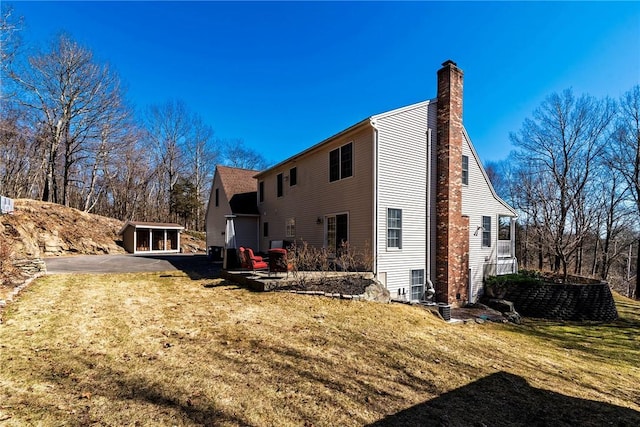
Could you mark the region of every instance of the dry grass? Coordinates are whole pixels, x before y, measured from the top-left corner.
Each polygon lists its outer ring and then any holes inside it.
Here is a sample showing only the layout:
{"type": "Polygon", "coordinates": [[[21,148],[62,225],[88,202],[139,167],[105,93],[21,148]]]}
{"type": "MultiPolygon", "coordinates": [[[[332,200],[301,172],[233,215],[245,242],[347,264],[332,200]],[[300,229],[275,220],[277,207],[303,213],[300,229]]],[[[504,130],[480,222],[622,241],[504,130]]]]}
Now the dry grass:
{"type": "Polygon", "coordinates": [[[640,304],[619,298],[621,320],[608,326],[529,322],[521,326],[494,324],[448,325],[419,307],[347,301],[282,293],[256,293],[217,281],[190,280],[185,274],[167,274],[95,275],[59,275],[37,279],[3,314],[0,337],[0,425],[249,425],[262,426],[313,425],[317,426],[358,425],[603,425],[613,421],[618,425],[640,425],[640,367],[640,304]]]}

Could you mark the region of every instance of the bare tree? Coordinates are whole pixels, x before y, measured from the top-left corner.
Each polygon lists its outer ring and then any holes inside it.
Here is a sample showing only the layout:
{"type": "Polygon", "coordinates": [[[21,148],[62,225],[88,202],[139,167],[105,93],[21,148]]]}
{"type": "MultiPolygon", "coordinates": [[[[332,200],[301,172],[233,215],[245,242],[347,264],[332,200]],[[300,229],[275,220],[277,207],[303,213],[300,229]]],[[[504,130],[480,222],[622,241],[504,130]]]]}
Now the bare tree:
{"type": "Polygon", "coordinates": [[[35,147],[35,136],[31,130],[23,121],[23,112],[18,109],[12,108],[6,100],[0,100],[0,193],[6,196],[17,198],[22,197],[32,197],[30,190],[35,183],[31,180],[37,173],[37,166],[31,161],[35,147]]]}
{"type": "Polygon", "coordinates": [[[106,183],[109,175],[112,171],[112,167],[116,165],[120,159],[119,154],[125,151],[134,149],[136,141],[140,133],[137,127],[131,120],[131,113],[127,108],[119,104],[114,104],[114,108],[105,112],[105,116],[99,126],[99,136],[91,141],[82,172],[82,186],[79,192],[82,202],[83,210],[88,213],[95,207],[100,197],[106,193],[107,189],[106,183]]]}
{"type": "MultiPolygon", "coordinates": [[[[609,151],[611,163],[624,178],[630,197],[630,201],[633,205],[640,220],[640,85],[636,85],[622,97],[620,101],[618,121],[613,139],[613,149],[609,151]]],[[[636,299],[640,299],[640,259],[640,245],[638,245],[638,256],[636,260],[636,276],[635,295],[636,299]]]]}
{"type": "MultiPolygon", "coordinates": [[[[594,251],[594,264],[599,261],[601,278],[607,281],[612,264],[622,255],[617,250],[617,244],[626,245],[632,242],[626,242],[626,237],[633,225],[631,221],[633,212],[627,202],[629,193],[620,171],[612,166],[610,160],[612,144],[610,145],[605,156],[601,167],[596,177],[597,183],[593,192],[597,199],[598,211],[600,215],[598,219],[598,230],[600,234],[600,239],[596,243],[594,251]],[[601,241],[601,245],[597,244],[601,241]]],[[[592,275],[596,273],[597,268],[592,268],[592,275]]]]}
{"type": "Polygon", "coordinates": [[[150,194],[151,184],[155,181],[156,170],[153,166],[151,153],[143,147],[145,142],[141,135],[132,132],[115,151],[111,151],[107,169],[103,175],[105,196],[101,200],[111,202],[102,205],[101,211],[110,216],[123,220],[156,220],[155,209],[148,206],[148,196],[157,197],[157,194],[150,194]]]}
{"type": "Polygon", "coordinates": [[[233,139],[224,143],[225,147],[224,158],[225,165],[239,168],[259,170],[265,169],[269,166],[269,162],[265,159],[263,155],[252,149],[247,147],[242,139],[233,139]]]}
{"type": "Polygon", "coordinates": [[[20,102],[32,112],[35,123],[40,123],[44,139],[43,150],[40,154],[45,165],[45,177],[42,199],[68,205],[70,183],[73,178],[72,173],[80,169],[77,164],[83,159],[82,153],[88,141],[99,137],[100,125],[112,109],[117,107],[120,97],[119,78],[105,65],[100,65],[94,62],[92,52],[82,47],[65,35],[61,35],[46,53],[28,57],[28,67],[21,70],[14,69],[9,73],[23,90],[20,102]],[[58,179],[61,174],[62,182],[58,179]]]}
{"type": "Polygon", "coordinates": [[[192,130],[189,137],[186,141],[185,148],[185,153],[186,173],[196,195],[196,203],[198,207],[195,211],[193,221],[193,225],[196,230],[204,230],[205,201],[208,196],[218,158],[220,155],[220,151],[217,145],[217,141],[213,139],[214,133],[212,128],[204,123],[199,116],[194,115],[192,123],[192,130]]]}
{"type": "Polygon", "coordinates": [[[589,183],[598,158],[602,153],[607,129],[614,116],[614,103],[607,99],[600,101],[586,95],[576,98],[570,89],[560,94],[553,94],[546,99],[538,109],[534,111],[532,119],[527,119],[518,133],[511,134],[512,141],[519,150],[519,156],[525,163],[533,166],[530,170],[538,184],[537,188],[532,188],[530,203],[536,203],[540,221],[541,236],[546,238],[552,249],[554,258],[552,269],[557,272],[561,270],[566,280],[568,272],[568,264],[590,229],[591,219],[579,217],[588,213],[579,206],[584,203],[589,183]]]}
{"type": "Polygon", "coordinates": [[[13,8],[5,3],[0,3],[0,71],[2,78],[2,82],[0,88],[0,98],[7,98],[11,97],[12,93],[8,91],[7,82],[6,78],[10,73],[14,60],[19,53],[20,48],[22,45],[21,32],[23,25],[23,18],[15,16],[13,8]]]}
{"type": "Polygon", "coordinates": [[[192,116],[190,112],[182,101],[169,101],[164,104],[150,106],[147,111],[146,118],[146,123],[150,147],[154,157],[154,164],[157,169],[157,184],[160,198],[156,199],[158,212],[162,215],[170,215],[169,206],[170,195],[178,179],[185,172],[184,148],[192,130],[192,116]]]}

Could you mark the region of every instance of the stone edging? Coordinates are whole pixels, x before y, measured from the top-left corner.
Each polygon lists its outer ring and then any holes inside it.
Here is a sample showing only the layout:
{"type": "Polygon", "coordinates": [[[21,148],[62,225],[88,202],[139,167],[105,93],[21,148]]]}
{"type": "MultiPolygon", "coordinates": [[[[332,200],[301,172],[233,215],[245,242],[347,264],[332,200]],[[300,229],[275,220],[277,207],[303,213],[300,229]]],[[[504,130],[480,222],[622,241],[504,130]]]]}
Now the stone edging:
{"type": "Polygon", "coordinates": [[[27,287],[36,279],[45,275],[46,273],[46,266],[43,260],[39,258],[29,260],[18,260],[13,263],[22,273],[29,275],[25,279],[18,281],[19,284],[12,289],[6,299],[7,300],[0,300],[0,324],[2,324],[2,312],[5,307],[14,300],[14,299],[21,291],[27,287]]]}
{"type": "Polygon", "coordinates": [[[322,296],[330,298],[349,300],[360,301],[366,301],[366,298],[365,294],[355,295],[348,295],[337,293],[332,293],[321,291],[314,291],[292,290],[280,290],[276,289],[273,291],[277,292],[290,293],[305,295],[322,296]]]}

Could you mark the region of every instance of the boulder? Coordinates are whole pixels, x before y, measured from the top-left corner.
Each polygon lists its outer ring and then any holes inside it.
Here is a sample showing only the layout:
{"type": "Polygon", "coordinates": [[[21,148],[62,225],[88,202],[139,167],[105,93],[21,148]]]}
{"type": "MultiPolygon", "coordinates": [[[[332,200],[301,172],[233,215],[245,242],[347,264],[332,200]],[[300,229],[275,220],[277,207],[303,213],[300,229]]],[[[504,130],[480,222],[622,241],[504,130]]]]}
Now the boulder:
{"type": "Polygon", "coordinates": [[[390,292],[383,284],[376,280],[373,281],[375,282],[366,287],[365,291],[363,295],[364,300],[378,302],[389,303],[391,300],[390,292]]]}
{"type": "Polygon", "coordinates": [[[488,300],[488,306],[492,308],[501,312],[502,313],[515,312],[514,304],[510,301],[502,299],[497,299],[493,298],[488,300]]]}

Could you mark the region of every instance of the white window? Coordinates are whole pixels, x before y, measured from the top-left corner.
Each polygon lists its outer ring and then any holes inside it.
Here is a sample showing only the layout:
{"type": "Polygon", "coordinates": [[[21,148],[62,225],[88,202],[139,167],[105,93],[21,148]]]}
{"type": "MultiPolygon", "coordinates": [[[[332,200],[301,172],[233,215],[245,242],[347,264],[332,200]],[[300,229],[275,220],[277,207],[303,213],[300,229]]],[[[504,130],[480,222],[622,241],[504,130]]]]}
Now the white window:
{"type": "Polygon", "coordinates": [[[288,218],[286,222],[286,237],[291,238],[295,237],[295,218],[288,218]]]}
{"type": "Polygon", "coordinates": [[[499,215],[498,217],[497,234],[498,238],[497,247],[497,253],[499,258],[509,258],[513,256],[514,248],[512,244],[511,237],[511,226],[512,218],[509,216],[499,215]]]}
{"type": "Polygon", "coordinates": [[[468,156],[463,155],[462,158],[462,184],[467,185],[468,185],[469,179],[469,160],[468,156]]]}
{"type": "Polygon", "coordinates": [[[424,272],[423,268],[418,270],[411,270],[411,300],[424,300],[424,272]]]}
{"type": "Polygon", "coordinates": [[[387,248],[402,248],[402,210],[398,209],[389,208],[387,216],[387,248]]]}
{"type": "Polygon", "coordinates": [[[491,217],[489,216],[483,216],[482,219],[482,247],[491,247],[491,217]]]}
{"type": "Polygon", "coordinates": [[[498,239],[507,241],[511,240],[511,217],[507,216],[500,215],[498,218],[498,239]]]}

